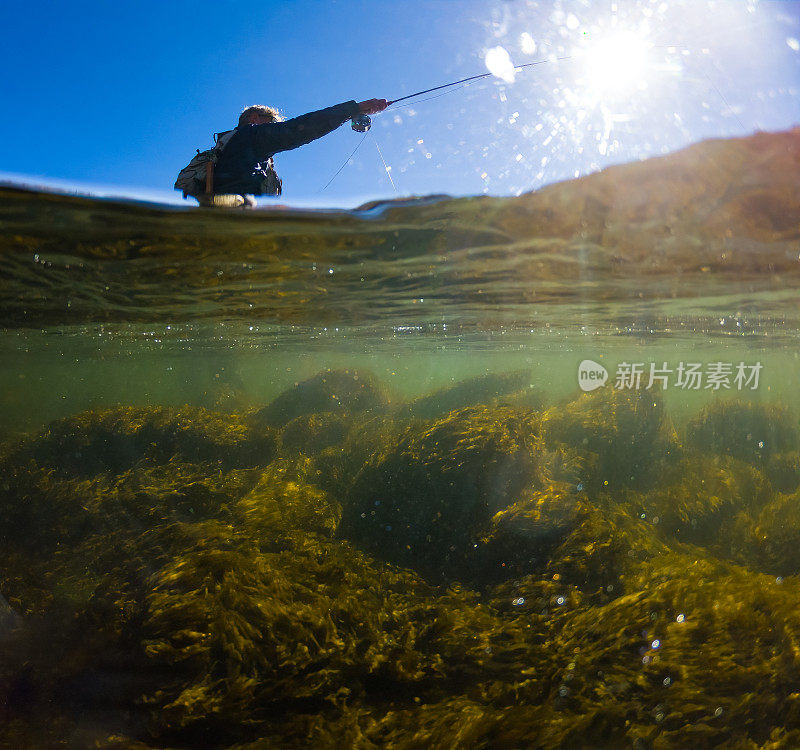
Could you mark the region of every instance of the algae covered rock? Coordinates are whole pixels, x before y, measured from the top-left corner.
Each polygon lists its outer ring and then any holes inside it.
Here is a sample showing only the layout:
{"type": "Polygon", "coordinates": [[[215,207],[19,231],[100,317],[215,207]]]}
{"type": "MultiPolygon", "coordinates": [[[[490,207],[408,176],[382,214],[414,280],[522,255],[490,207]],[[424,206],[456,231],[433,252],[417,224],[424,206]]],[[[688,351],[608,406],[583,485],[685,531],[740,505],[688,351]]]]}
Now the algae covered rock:
{"type": "Polygon", "coordinates": [[[289,707],[302,716],[356,701],[367,705],[386,700],[412,704],[411,695],[426,697],[442,694],[450,680],[459,679],[487,685],[510,670],[507,662],[524,647],[527,638],[520,624],[504,623],[465,594],[454,592],[438,595],[409,573],[390,571],[341,544],[266,554],[244,543],[232,545],[219,538],[200,545],[160,571],[148,596],[148,619],[143,623],[144,643],[152,667],[168,676],[147,700],[161,732],[197,741],[204,733],[248,721],[252,731],[263,731],[289,707]]]}
{"type": "Polygon", "coordinates": [[[345,498],[359,473],[371,458],[385,447],[396,441],[406,425],[396,422],[391,414],[384,414],[374,417],[367,413],[362,413],[349,422],[347,433],[343,441],[325,447],[311,457],[318,474],[316,482],[340,498],[345,498]]]}
{"type": "MultiPolygon", "coordinates": [[[[80,611],[92,598],[99,603],[98,586],[113,590],[120,602],[130,594],[135,599],[140,586],[147,586],[148,571],[202,534],[202,524],[210,520],[228,523],[233,519],[232,506],[256,481],[246,470],[210,473],[206,468],[174,461],[158,466],[143,466],[116,476],[100,475],[91,479],[65,479],[32,465],[8,479],[0,495],[0,536],[6,558],[2,572],[5,594],[23,612],[43,613],[61,602],[80,611]]],[[[120,603],[116,610],[121,613],[125,609],[120,603]]]]}
{"type": "Polygon", "coordinates": [[[526,493],[523,499],[496,514],[491,520],[473,555],[476,582],[488,588],[490,599],[495,602],[505,592],[514,591],[513,597],[520,605],[519,612],[529,611],[529,606],[521,607],[530,598],[529,587],[539,587],[542,580],[557,582],[566,587],[585,604],[603,602],[625,593],[623,581],[627,572],[645,560],[662,553],[668,547],[653,535],[651,527],[640,519],[633,518],[609,497],[595,500],[566,486],[550,486],[538,491],[526,493]]]}
{"type": "Polygon", "coordinates": [[[744,547],[750,546],[749,541],[741,536],[740,519],[744,516],[755,518],[773,496],[772,485],[763,473],[751,465],[727,455],[717,456],[686,451],[676,451],[673,461],[663,467],[659,482],[649,489],[641,492],[626,490],[617,496],[633,516],[638,516],[657,526],[660,532],[668,534],[680,541],[694,543],[713,550],[722,557],[743,561],[744,547]]]}
{"type": "Polygon", "coordinates": [[[777,454],[798,450],[798,436],[797,421],[787,407],[774,404],[762,404],[736,400],[732,401],[719,401],[704,409],[699,416],[691,420],[686,428],[687,444],[705,452],[730,455],[748,462],[762,462],[777,454]]]}
{"type": "Polygon", "coordinates": [[[668,460],[676,444],[673,432],[664,418],[663,405],[658,395],[649,392],[605,389],[584,395],[561,406],[549,408],[543,415],[543,434],[548,446],[564,444],[591,458],[586,467],[591,480],[587,489],[595,491],[631,486],[646,486],[656,478],[664,462],[668,460]]]}
{"type": "Polygon", "coordinates": [[[569,737],[572,744],[591,744],[591,719],[602,715],[614,738],[613,746],[648,746],[761,747],[772,731],[775,738],[798,735],[800,727],[800,658],[793,646],[800,634],[800,618],[797,611],[798,583],[750,573],[744,569],[701,558],[692,553],[667,552],[641,564],[627,573],[626,595],[604,605],[575,612],[573,616],[561,620],[553,645],[565,666],[551,693],[558,711],[550,717],[560,727],[555,737],[569,737]],[[576,737],[567,719],[572,715],[582,717],[576,737]]]}
{"type": "Polygon", "coordinates": [[[793,494],[778,494],[761,512],[758,516],[753,530],[761,563],[766,571],[784,576],[800,576],[800,493],[793,494]]]}
{"type": "Polygon", "coordinates": [[[585,519],[591,508],[584,497],[564,487],[551,486],[539,491],[523,490],[523,498],[496,513],[491,519],[482,537],[476,547],[474,558],[475,573],[485,580],[502,579],[546,570],[550,555],[585,519]]]}
{"type": "Polygon", "coordinates": [[[315,484],[316,474],[309,459],[299,458],[294,460],[277,459],[261,474],[251,491],[236,503],[234,510],[247,532],[260,541],[262,548],[285,544],[287,535],[296,532],[302,535],[317,534],[329,538],[333,537],[341,517],[341,505],[315,484]]]}
{"type": "Polygon", "coordinates": [[[281,447],[285,451],[315,454],[332,446],[341,445],[346,439],[353,422],[352,418],[345,414],[333,412],[323,412],[301,415],[291,420],[280,431],[281,447]]]}
{"type": "Polygon", "coordinates": [[[484,524],[499,510],[514,502],[523,488],[539,480],[539,454],[541,447],[538,416],[533,411],[519,411],[505,407],[476,407],[454,411],[437,420],[409,426],[399,437],[374,454],[355,479],[346,501],[340,533],[362,547],[389,561],[404,565],[434,577],[462,575],[465,562],[484,524]]]}
{"type": "MultiPolygon", "coordinates": [[[[331,727],[341,720],[344,703],[374,704],[376,691],[387,701],[411,701],[410,695],[440,696],[459,678],[489,685],[509,672],[508,662],[525,647],[526,636],[521,625],[501,622],[466,592],[437,592],[411,573],[393,571],[332,537],[340,514],[338,503],[312,483],[317,475],[309,458],[278,459],[262,471],[238,471],[225,476],[204,466],[172,462],[159,466],[142,466],[115,477],[104,475],[88,480],[54,478],[32,466],[32,481],[15,480],[17,489],[41,492],[40,512],[50,507],[53,518],[41,517],[42,530],[34,540],[14,538],[3,528],[7,544],[0,584],[15,611],[37,625],[36,636],[18,643],[18,660],[0,663],[0,694],[33,662],[37,670],[26,690],[42,705],[61,705],[63,685],[75,685],[72,694],[97,707],[135,718],[129,725],[121,719],[118,731],[158,745],[198,746],[214,736],[246,742],[279,732],[301,748],[328,712],[331,727]],[[41,637],[54,645],[42,651],[41,637]],[[47,633],[58,625],[58,637],[47,633]]],[[[0,729],[0,738],[15,738],[13,721],[0,729]]]]}
{"type": "MultiPolygon", "coordinates": [[[[90,412],[56,423],[45,433],[3,450],[0,494],[0,746],[55,746],[68,741],[103,747],[629,747],[793,747],[800,738],[800,618],[796,609],[800,591],[800,496],[774,490],[793,487],[796,444],[768,409],[733,422],[773,430],[768,454],[748,451],[741,430],[718,438],[702,450],[690,436],[680,445],[653,395],[605,391],[539,413],[512,400],[457,409],[435,418],[403,423],[397,410],[331,408],[298,413],[278,428],[239,416],[194,409],[122,409],[90,412]],[[28,727],[34,715],[47,730],[28,727]]],[[[694,422],[702,430],[717,419],[709,409],[694,422]]]]}
{"type": "Polygon", "coordinates": [[[61,474],[89,476],[105,471],[122,472],[142,461],[162,463],[174,457],[193,462],[212,462],[230,468],[268,464],[276,452],[276,434],[268,428],[254,428],[237,416],[195,407],[121,407],[110,409],[85,411],[77,416],[54,421],[44,433],[24,443],[12,460],[19,463],[29,457],[41,465],[52,467],[61,474]]]}
{"type": "Polygon", "coordinates": [[[777,492],[792,493],[800,487],[800,452],[794,450],[793,452],[773,454],[769,458],[765,467],[765,471],[777,492]]]}
{"type": "Polygon", "coordinates": [[[479,404],[490,404],[502,397],[530,388],[531,374],[527,371],[516,371],[507,373],[491,373],[459,381],[450,386],[439,389],[434,392],[417,398],[405,405],[400,411],[400,416],[424,419],[432,419],[451,411],[479,404]]]}
{"type": "Polygon", "coordinates": [[[326,370],[309,379],[296,384],[282,393],[268,405],[258,410],[251,418],[255,424],[282,427],[295,418],[320,412],[342,412],[357,413],[367,411],[379,412],[387,408],[389,402],[388,391],[372,374],[364,371],[343,369],[341,370],[326,370]]]}

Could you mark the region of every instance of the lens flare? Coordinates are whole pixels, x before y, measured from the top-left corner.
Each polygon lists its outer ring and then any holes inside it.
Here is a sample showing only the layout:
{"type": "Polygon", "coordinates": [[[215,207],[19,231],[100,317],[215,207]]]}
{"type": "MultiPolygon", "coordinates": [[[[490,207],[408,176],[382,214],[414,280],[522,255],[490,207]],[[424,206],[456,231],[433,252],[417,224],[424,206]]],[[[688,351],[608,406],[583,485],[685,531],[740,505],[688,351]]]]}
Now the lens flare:
{"type": "Polygon", "coordinates": [[[651,47],[646,38],[646,32],[621,30],[588,42],[581,56],[584,65],[583,82],[599,95],[624,95],[647,87],[651,68],[650,53],[651,47]]]}
{"type": "Polygon", "coordinates": [[[490,73],[508,83],[513,83],[515,80],[515,68],[509,54],[505,48],[501,46],[496,47],[488,50],[485,55],[485,64],[490,73]]]}

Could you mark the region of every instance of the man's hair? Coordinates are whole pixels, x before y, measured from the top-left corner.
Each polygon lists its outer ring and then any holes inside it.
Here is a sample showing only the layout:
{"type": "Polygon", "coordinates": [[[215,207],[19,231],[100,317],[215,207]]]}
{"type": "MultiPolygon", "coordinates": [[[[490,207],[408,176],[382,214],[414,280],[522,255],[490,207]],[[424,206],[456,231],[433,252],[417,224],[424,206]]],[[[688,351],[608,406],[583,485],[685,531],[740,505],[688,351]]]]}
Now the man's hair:
{"type": "Polygon", "coordinates": [[[238,126],[247,125],[249,116],[253,114],[270,118],[270,122],[279,122],[283,120],[283,118],[280,114],[277,109],[263,105],[252,105],[245,108],[241,113],[239,117],[238,126]]]}

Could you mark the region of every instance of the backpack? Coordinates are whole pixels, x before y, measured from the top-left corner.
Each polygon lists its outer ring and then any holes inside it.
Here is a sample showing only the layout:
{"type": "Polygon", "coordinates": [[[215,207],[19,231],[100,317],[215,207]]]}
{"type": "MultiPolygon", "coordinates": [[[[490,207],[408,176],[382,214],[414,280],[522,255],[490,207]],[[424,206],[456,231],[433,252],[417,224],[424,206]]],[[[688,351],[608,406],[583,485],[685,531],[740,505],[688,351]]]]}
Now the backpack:
{"type": "Polygon", "coordinates": [[[182,191],[185,200],[189,195],[197,199],[205,195],[213,194],[213,168],[222,150],[236,131],[231,130],[214,134],[215,145],[210,149],[203,151],[197,149],[197,153],[187,166],[181,170],[175,182],[174,189],[182,191]]]}
{"type": "MultiPolygon", "coordinates": [[[[214,194],[213,184],[214,172],[214,167],[221,153],[236,131],[234,130],[214,134],[215,145],[210,149],[203,151],[197,149],[197,153],[186,167],[181,170],[175,182],[174,189],[182,191],[184,200],[189,196],[199,200],[203,197],[214,194]]],[[[262,180],[262,194],[280,195],[282,191],[282,183],[274,169],[273,161],[271,157],[267,161],[265,168],[259,170],[262,180]]]]}

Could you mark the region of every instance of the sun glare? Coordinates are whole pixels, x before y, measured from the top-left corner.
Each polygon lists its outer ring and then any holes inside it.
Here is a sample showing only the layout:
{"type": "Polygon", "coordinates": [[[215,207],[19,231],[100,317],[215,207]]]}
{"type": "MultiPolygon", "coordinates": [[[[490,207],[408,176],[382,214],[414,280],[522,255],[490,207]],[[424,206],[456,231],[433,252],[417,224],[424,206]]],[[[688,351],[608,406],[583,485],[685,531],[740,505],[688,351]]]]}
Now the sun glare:
{"type": "Polygon", "coordinates": [[[594,39],[589,39],[581,54],[583,70],[582,80],[598,95],[625,95],[647,87],[650,70],[650,48],[644,32],[619,31],[594,39]]]}

